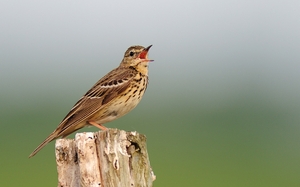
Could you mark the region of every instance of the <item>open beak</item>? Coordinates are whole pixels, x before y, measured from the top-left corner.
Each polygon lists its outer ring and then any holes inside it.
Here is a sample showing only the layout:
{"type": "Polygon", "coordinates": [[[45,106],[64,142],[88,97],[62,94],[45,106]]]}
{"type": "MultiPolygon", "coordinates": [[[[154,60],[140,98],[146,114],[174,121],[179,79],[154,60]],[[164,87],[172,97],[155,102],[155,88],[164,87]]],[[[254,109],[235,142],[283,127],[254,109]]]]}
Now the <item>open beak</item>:
{"type": "Polygon", "coordinates": [[[152,60],[148,59],[148,53],[149,49],[153,46],[151,45],[149,46],[142,51],[139,55],[140,60],[141,59],[144,59],[143,62],[151,62],[155,60],[152,60]]]}

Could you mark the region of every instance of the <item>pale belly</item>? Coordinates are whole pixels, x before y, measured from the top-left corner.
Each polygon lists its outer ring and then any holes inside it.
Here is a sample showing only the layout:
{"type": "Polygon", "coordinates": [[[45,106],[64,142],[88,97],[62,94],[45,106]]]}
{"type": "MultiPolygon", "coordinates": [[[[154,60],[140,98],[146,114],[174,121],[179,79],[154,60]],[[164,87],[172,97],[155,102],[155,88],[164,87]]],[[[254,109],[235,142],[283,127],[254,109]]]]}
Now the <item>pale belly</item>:
{"type": "Polygon", "coordinates": [[[137,106],[140,101],[142,96],[140,98],[136,97],[134,98],[130,98],[126,103],[124,100],[120,101],[122,100],[117,101],[112,104],[106,109],[105,109],[98,112],[102,114],[98,116],[100,117],[93,120],[99,124],[104,124],[114,120],[123,116],[130,112],[133,109],[137,106]],[[105,111],[107,112],[104,112],[105,111]]]}
{"type": "Polygon", "coordinates": [[[121,94],[117,100],[113,100],[109,103],[107,103],[107,106],[99,111],[97,112],[99,113],[93,116],[97,116],[96,118],[92,120],[99,124],[104,124],[108,122],[112,121],[125,115],[128,113],[137,106],[141,99],[146,89],[147,79],[148,78],[146,78],[141,81],[139,81],[143,78],[137,76],[136,80],[138,80],[136,82],[132,82],[131,89],[126,93],[121,94]]]}

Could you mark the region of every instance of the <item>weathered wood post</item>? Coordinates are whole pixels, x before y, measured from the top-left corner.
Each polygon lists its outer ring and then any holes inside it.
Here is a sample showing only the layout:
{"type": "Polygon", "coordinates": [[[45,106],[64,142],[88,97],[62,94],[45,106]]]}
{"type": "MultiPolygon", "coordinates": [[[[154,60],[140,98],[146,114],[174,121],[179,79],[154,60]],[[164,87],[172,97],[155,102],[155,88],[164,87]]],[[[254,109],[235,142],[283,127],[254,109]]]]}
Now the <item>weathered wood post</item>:
{"type": "Polygon", "coordinates": [[[108,129],[107,131],[103,131],[92,133],[77,133],[74,140],[68,139],[60,139],[56,141],[56,157],[58,176],[58,187],[151,187],[154,180],[155,180],[155,176],[151,168],[146,146],[146,137],[143,135],[136,132],[126,132],[122,130],[114,129],[108,129]]]}

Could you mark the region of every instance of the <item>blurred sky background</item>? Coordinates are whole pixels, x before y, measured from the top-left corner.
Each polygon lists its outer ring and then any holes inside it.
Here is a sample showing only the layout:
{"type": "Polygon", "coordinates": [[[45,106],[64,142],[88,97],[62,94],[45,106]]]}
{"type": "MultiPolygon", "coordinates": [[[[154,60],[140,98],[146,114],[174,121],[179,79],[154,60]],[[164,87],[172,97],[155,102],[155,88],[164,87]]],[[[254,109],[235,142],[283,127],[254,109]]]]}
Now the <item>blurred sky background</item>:
{"type": "MultiPolygon", "coordinates": [[[[134,0],[124,1],[67,1],[1,0],[0,5],[0,121],[1,127],[0,186],[57,186],[57,175],[54,154],[54,142],[50,143],[33,158],[28,159],[28,155],[54,130],[76,101],[99,79],[112,69],[118,66],[126,49],[135,44],[146,46],[153,44],[148,57],[155,60],[150,66],[150,83],[142,101],[136,109],[126,116],[105,126],[132,131],[137,131],[146,135],[151,164],[157,177],[154,186],[258,187],[293,187],[300,186],[300,138],[299,134],[300,106],[300,1],[265,0],[243,1],[230,0],[172,1],[138,1],[134,0]]],[[[83,128],[83,131],[97,131],[93,128],[83,128]]]]}

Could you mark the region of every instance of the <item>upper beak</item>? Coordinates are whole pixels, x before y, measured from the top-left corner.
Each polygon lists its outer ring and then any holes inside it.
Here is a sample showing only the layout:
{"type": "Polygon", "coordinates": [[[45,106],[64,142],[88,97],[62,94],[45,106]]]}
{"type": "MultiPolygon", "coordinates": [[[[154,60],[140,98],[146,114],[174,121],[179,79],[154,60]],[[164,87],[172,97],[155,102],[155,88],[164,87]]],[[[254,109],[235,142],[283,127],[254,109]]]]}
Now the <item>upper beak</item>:
{"type": "Polygon", "coordinates": [[[143,50],[148,52],[149,50],[149,49],[153,46],[152,45],[148,46],[148,47],[143,50]]]}
{"type": "Polygon", "coordinates": [[[149,49],[153,46],[151,45],[149,46],[142,51],[139,55],[140,60],[141,59],[145,59],[145,61],[150,62],[155,60],[149,60],[148,57],[148,53],[149,49]]]}

